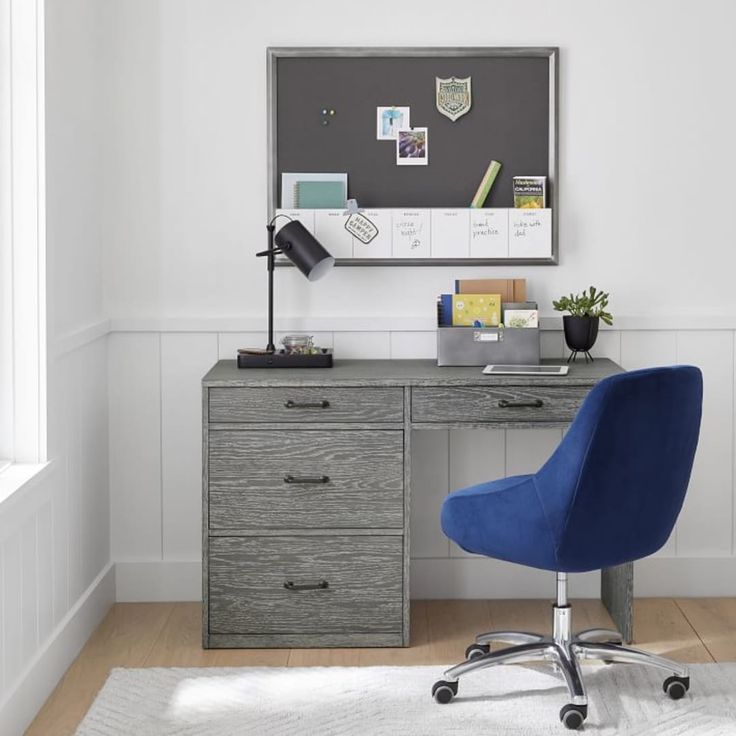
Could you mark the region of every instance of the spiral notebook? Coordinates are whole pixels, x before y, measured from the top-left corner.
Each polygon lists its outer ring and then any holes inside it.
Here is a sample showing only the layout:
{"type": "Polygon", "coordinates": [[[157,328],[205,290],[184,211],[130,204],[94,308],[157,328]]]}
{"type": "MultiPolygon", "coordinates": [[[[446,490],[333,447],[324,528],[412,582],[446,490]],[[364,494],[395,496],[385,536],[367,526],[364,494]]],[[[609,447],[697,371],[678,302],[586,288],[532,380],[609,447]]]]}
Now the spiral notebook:
{"type": "Polygon", "coordinates": [[[282,173],[281,190],[281,207],[285,209],[340,209],[346,207],[347,195],[347,173],[290,173],[282,173]]]}
{"type": "Polygon", "coordinates": [[[296,209],[337,209],[345,207],[345,198],[343,184],[339,182],[325,181],[300,181],[295,184],[294,200],[296,209]]]}

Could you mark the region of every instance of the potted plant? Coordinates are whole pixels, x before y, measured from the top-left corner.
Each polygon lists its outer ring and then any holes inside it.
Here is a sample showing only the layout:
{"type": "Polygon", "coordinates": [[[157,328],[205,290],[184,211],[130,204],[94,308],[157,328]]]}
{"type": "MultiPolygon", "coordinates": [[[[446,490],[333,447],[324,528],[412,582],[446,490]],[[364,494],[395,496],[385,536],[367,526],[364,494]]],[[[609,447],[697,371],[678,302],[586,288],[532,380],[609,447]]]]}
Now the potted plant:
{"type": "Polygon", "coordinates": [[[609,294],[598,290],[592,285],[589,290],[585,290],[580,294],[561,297],[558,301],[553,301],[554,310],[562,312],[569,312],[563,318],[564,333],[566,342],[571,351],[568,361],[576,359],[578,352],[583,352],[587,361],[593,359],[589,352],[595,343],[598,333],[599,321],[603,320],[608,326],[613,324],[613,316],[606,310],[609,294]]]}

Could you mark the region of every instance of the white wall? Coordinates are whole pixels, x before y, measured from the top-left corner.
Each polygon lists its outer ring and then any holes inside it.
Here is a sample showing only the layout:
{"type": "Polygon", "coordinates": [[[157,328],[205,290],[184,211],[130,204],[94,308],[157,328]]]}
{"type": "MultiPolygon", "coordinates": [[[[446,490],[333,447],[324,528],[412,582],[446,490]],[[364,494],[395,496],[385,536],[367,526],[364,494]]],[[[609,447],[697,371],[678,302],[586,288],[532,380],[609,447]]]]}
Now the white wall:
{"type": "MultiPolygon", "coordinates": [[[[380,0],[367,5],[334,0],[285,0],[277,4],[236,0],[129,0],[113,3],[116,47],[110,91],[113,145],[119,166],[111,170],[115,205],[106,224],[110,239],[105,301],[112,317],[236,317],[263,312],[265,289],[263,266],[253,255],[265,242],[266,171],[265,48],[270,45],[560,45],[560,267],[494,268],[496,274],[529,277],[533,295],[545,306],[558,294],[596,282],[614,294],[613,309],[620,315],[736,312],[736,295],[731,278],[736,262],[733,231],[725,226],[719,203],[720,176],[736,169],[736,100],[730,90],[736,5],[727,0],[701,2],[540,0],[451,3],[433,0],[417,5],[380,0]]],[[[278,274],[278,308],[282,314],[334,315],[429,314],[436,294],[447,289],[453,277],[489,271],[485,269],[343,268],[315,288],[293,271],[278,274]]],[[[478,155],[485,160],[495,156],[492,140],[478,155]]]]}
{"type": "Polygon", "coordinates": [[[48,469],[0,505],[0,734],[21,734],[114,599],[114,575],[110,561],[108,431],[107,338],[103,325],[101,221],[102,206],[101,175],[102,134],[98,111],[102,77],[101,5],[94,0],[48,0],[46,10],[46,143],[48,298],[48,469]]]}

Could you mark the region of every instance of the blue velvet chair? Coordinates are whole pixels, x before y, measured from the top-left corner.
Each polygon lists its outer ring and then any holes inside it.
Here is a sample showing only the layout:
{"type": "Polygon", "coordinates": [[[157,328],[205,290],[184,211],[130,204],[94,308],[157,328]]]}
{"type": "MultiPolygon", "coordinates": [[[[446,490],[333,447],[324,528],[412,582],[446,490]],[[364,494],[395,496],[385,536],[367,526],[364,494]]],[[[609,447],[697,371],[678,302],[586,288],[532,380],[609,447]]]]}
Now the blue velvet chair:
{"type": "Polygon", "coordinates": [[[431,692],[438,703],[449,703],[457,693],[459,677],[489,666],[545,659],[554,663],[565,678],[572,701],[560,710],[561,721],[570,729],[580,728],[587,715],[587,701],[579,660],[589,659],[650,665],[663,669],[669,674],[662,687],[673,700],[684,696],[690,686],[687,667],[624,645],[618,632],[596,629],[572,635],[572,612],[567,600],[567,574],[601,569],[646,557],[665,545],[683,504],[698,440],[702,400],[702,375],[695,366],[672,366],[621,373],[601,381],[590,392],[557,450],[537,473],[487,482],[449,494],[442,507],[441,520],[444,533],[468,552],[557,572],[557,598],[553,608],[553,632],[551,637],[523,632],[492,632],[481,635],[466,651],[466,661],[448,670],[431,692]],[[513,647],[490,651],[491,642],[513,643],[513,647]]]}

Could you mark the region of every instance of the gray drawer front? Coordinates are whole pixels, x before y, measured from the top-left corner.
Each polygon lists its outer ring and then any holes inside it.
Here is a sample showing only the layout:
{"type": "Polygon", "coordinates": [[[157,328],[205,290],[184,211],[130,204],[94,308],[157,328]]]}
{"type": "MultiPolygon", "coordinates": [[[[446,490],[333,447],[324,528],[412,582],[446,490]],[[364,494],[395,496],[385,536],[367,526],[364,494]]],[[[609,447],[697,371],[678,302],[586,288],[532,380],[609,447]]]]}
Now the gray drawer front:
{"type": "Polygon", "coordinates": [[[403,540],[401,536],[329,536],[285,537],[222,537],[209,539],[209,630],[211,634],[347,633],[400,631],[402,626],[402,562],[403,540]],[[315,584],[322,580],[327,582],[328,588],[313,590],[287,590],[283,583],[290,581],[297,586],[315,584]]]}
{"type": "Polygon", "coordinates": [[[235,387],[231,388],[211,388],[209,392],[209,420],[216,423],[273,422],[294,422],[302,424],[308,422],[403,422],[403,388],[375,388],[287,387],[257,388],[235,387]]]}
{"type": "Polygon", "coordinates": [[[252,528],[403,528],[403,432],[398,430],[355,430],[325,431],[300,429],[259,431],[239,430],[220,430],[209,433],[209,523],[212,530],[252,528]],[[303,480],[325,478],[327,482],[310,483],[303,480]],[[292,476],[292,482],[284,482],[286,476],[292,476]]]}
{"type": "Polygon", "coordinates": [[[585,387],[533,387],[512,386],[508,387],[452,387],[412,388],[412,421],[420,422],[498,422],[538,424],[544,422],[570,422],[590,388],[585,387]]]}

